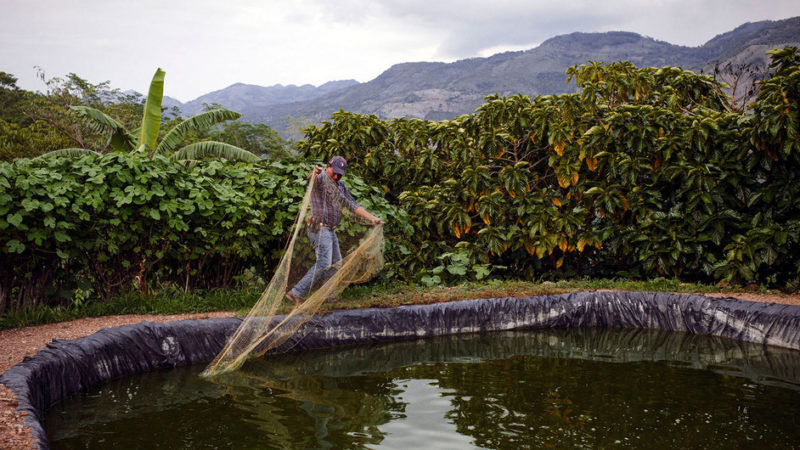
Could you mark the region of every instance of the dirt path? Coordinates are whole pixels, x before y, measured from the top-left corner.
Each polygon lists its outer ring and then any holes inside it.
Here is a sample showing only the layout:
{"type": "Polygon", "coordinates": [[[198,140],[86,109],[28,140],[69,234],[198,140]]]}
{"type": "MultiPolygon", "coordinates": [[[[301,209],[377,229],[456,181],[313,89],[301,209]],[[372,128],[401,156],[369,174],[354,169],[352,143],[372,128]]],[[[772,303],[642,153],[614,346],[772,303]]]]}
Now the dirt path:
{"type": "MultiPolygon", "coordinates": [[[[136,323],[146,320],[153,322],[163,322],[188,319],[201,319],[217,317],[233,317],[232,311],[183,315],[170,315],[164,316],[142,315],[109,316],[83,319],[67,322],[0,331],[0,374],[21,361],[26,356],[34,355],[53,339],[75,339],[93,334],[101,329],[136,323]]],[[[4,386],[0,385],[0,449],[12,449],[33,448],[33,443],[29,429],[23,426],[23,416],[15,411],[18,406],[16,398],[12,392],[4,386]]],[[[767,302],[800,306],[800,294],[788,295],[769,295],[750,293],[703,293],[699,295],[721,298],[733,297],[748,301],[767,302]]]]}

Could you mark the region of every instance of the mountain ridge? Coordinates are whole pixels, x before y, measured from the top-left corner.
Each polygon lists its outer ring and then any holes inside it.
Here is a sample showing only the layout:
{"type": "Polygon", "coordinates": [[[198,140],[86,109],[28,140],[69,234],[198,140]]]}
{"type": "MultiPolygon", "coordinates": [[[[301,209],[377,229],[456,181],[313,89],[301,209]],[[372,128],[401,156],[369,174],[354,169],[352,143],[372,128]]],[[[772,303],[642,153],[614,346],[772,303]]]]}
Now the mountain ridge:
{"type": "Polygon", "coordinates": [[[326,83],[316,88],[312,86],[276,85],[266,88],[238,83],[183,104],[202,109],[202,103],[218,103],[243,114],[243,120],[266,123],[286,136],[292,134],[292,118],[304,118],[313,123],[330,118],[332,113],[341,109],[357,113],[374,114],[381,118],[410,117],[434,120],[449,119],[458,115],[471,112],[490,94],[511,95],[519,93],[530,96],[574,92],[577,87],[565,84],[567,67],[595,61],[609,63],[625,59],[638,67],[675,66],[698,72],[713,70],[714,65],[728,62],[766,64],[768,60],[764,52],[775,46],[800,45],[800,16],[777,21],[747,22],[730,31],[717,35],[701,46],[691,47],[677,45],[628,31],[612,31],[600,33],[575,32],[551,37],[537,47],[528,50],[504,52],[485,57],[473,57],[450,62],[405,62],[394,64],[375,78],[364,83],[348,80],[326,83]]]}
{"type": "Polygon", "coordinates": [[[204,108],[204,104],[220,104],[229,109],[237,111],[245,108],[269,106],[274,104],[287,103],[310,100],[326,93],[358,84],[355,79],[330,81],[316,87],[310,84],[298,85],[291,84],[287,85],[277,84],[270,86],[263,86],[238,82],[225,88],[210,92],[188,102],[178,105],[183,114],[192,115],[201,112],[204,108]]]}

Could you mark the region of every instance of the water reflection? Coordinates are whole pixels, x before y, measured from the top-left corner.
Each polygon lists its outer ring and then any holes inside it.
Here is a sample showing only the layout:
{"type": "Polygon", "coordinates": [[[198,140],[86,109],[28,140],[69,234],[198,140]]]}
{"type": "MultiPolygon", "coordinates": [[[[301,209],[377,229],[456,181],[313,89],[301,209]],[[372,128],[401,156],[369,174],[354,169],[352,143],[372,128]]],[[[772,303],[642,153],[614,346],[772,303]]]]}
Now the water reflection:
{"type": "Polygon", "coordinates": [[[658,330],[629,328],[608,330],[596,329],[531,330],[481,334],[457,335],[384,344],[362,345],[354,347],[311,351],[250,361],[243,372],[264,374],[270,378],[280,378],[291,374],[336,377],[357,375],[372,372],[384,372],[392,369],[416,364],[439,363],[464,363],[511,358],[525,355],[557,358],[598,360],[612,362],[669,361],[674,364],[697,369],[706,369],[725,374],[750,377],[759,382],[775,382],[786,387],[800,385],[800,352],[729,339],[658,330]]]}
{"type": "Polygon", "coordinates": [[[449,399],[453,392],[444,391],[438,385],[438,380],[432,379],[410,379],[398,381],[403,390],[397,397],[406,404],[405,414],[397,420],[390,421],[379,428],[385,437],[380,443],[380,448],[391,449],[407,449],[419,447],[421,442],[435,443],[434,447],[452,449],[464,449],[477,448],[468,434],[459,433],[455,422],[449,419],[451,414],[452,404],[449,399]]]}
{"type": "Polygon", "coordinates": [[[51,409],[45,423],[54,448],[146,447],[333,448],[371,447],[394,448],[481,448],[592,446],[709,447],[753,445],[782,447],[800,441],[800,357],[798,352],[722,339],[653,330],[583,330],[526,331],[454,336],[395,343],[313,351],[249,361],[240,371],[210,380],[196,377],[202,367],[177,369],[117,381],[51,409]]]}

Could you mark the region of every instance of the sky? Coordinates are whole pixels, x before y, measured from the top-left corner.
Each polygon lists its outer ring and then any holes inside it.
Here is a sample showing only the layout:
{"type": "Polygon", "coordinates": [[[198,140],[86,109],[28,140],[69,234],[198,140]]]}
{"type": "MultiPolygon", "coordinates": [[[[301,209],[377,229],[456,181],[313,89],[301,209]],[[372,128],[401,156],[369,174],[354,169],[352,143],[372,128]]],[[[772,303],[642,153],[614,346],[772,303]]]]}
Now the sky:
{"type": "Polygon", "coordinates": [[[127,0],[0,0],[0,70],[15,75],[21,88],[41,92],[47,88],[37,76],[39,69],[46,79],[74,73],[94,84],[109,80],[111,87],[145,93],[157,67],[166,71],[165,94],[184,102],[238,82],[263,86],[311,84],[317,86],[332,80],[354,79],[362,83],[373,79],[396,63],[423,61],[449,62],[472,57],[483,57],[505,51],[532,49],[553,36],[575,32],[631,31],[676,45],[697,46],[744,23],[800,16],[799,0],[409,0],[127,0]]]}

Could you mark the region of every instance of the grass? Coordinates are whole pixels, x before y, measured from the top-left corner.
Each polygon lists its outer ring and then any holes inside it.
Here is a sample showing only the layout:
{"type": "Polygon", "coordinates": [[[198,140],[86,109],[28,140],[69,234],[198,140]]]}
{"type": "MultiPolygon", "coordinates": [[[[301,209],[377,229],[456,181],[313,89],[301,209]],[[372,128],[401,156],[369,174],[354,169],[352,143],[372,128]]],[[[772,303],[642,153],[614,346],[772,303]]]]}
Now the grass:
{"type": "MultiPolygon", "coordinates": [[[[350,287],[343,294],[339,304],[323,304],[322,312],[337,309],[378,308],[482,298],[522,297],[565,293],[569,292],[603,290],[696,293],[740,292],[744,288],[716,286],[682,282],[674,279],[658,278],[647,281],[617,280],[606,279],[534,282],[511,280],[494,280],[466,283],[455,286],[426,287],[406,283],[380,284],[372,283],[350,287]]],[[[66,321],[87,317],[129,314],[181,314],[220,311],[234,311],[244,316],[260,296],[262,287],[256,285],[242,289],[185,292],[175,289],[164,289],[156,292],[152,295],[130,292],[117,296],[107,302],[91,301],[67,307],[45,307],[33,311],[27,310],[0,317],[0,330],[4,329],[66,321]]],[[[776,293],[759,287],[758,293],[776,293]]],[[[282,312],[287,312],[290,307],[288,303],[283,306],[282,312]]]]}
{"type": "Polygon", "coordinates": [[[0,330],[5,329],[66,321],[89,317],[132,314],[156,314],[161,315],[198,313],[218,311],[236,311],[245,315],[261,294],[261,287],[256,288],[186,292],[178,290],[168,289],[156,292],[152,295],[146,295],[136,292],[128,292],[114,297],[106,302],[97,300],[69,306],[45,307],[34,310],[23,310],[0,318],[0,330]]]}
{"type": "Polygon", "coordinates": [[[486,298],[519,297],[558,294],[570,292],[604,290],[690,293],[735,292],[743,290],[695,283],[688,283],[673,279],[657,278],[649,281],[615,280],[607,279],[533,282],[514,280],[494,280],[461,284],[456,286],[427,288],[422,286],[401,284],[378,286],[356,286],[348,288],[343,295],[341,304],[335,306],[341,308],[391,307],[414,304],[425,304],[468,299],[486,298]]]}

